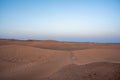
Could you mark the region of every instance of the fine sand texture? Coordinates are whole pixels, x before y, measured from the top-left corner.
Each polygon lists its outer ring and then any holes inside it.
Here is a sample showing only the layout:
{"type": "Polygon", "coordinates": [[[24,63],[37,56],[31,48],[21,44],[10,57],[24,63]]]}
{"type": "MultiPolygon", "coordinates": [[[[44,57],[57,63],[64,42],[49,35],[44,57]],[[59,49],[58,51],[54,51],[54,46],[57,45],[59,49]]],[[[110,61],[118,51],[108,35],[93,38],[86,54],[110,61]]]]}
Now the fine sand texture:
{"type": "Polygon", "coordinates": [[[120,80],[120,44],[118,43],[91,43],[85,42],[87,43],[69,42],[62,42],[50,40],[23,40],[5,39],[0,39],[0,80],[120,80]]]}

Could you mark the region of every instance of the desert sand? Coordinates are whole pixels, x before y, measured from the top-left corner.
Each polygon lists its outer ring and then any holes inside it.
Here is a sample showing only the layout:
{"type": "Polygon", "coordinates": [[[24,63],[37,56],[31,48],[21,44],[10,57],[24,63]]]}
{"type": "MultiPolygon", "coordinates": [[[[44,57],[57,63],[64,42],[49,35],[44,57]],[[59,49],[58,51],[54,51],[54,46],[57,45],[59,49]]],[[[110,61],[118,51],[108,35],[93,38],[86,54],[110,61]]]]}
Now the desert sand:
{"type": "Polygon", "coordinates": [[[50,40],[23,40],[5,39],[0,39],[0,80],[120,80],[120,44],[118,43],[90,43],[66,42],[62,42],[50,40]]]}

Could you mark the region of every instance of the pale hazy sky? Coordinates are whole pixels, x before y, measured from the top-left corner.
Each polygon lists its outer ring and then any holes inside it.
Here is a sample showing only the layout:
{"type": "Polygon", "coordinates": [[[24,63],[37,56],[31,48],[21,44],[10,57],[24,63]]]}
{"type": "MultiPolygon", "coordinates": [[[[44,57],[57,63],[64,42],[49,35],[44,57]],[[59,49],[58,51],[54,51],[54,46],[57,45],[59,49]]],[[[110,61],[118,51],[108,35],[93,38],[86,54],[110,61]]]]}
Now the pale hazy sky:
{"type": "Polygon", "coordinates": [[[5,38],[24,39],[48,39],[64,41],[91,42],[120,42],[120,0],[0,0],[0,38],[5,38]]]}

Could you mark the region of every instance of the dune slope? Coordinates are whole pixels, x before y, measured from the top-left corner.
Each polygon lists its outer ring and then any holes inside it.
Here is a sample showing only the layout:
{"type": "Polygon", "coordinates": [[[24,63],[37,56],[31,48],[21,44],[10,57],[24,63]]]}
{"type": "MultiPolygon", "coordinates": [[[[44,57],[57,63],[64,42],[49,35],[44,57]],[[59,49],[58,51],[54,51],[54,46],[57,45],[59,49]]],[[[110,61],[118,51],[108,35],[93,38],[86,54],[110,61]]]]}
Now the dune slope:
{"type": "Polygon", "coordinates": [[[120,78],[120,64],[114,63],[98,62],[97,63],[93,63],[85,65],[76,65],[74,64],[68,65],[64,67],[55,73],[50,76],[46,79],[44,80],[119,80],[120,78]]]}

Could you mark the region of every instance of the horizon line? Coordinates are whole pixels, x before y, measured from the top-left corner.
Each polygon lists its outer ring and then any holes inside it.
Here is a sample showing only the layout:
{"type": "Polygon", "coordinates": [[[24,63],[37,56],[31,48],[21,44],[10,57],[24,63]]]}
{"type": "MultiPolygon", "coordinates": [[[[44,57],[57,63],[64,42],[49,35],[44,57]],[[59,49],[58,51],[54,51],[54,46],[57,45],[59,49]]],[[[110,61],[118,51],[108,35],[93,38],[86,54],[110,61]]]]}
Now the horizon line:
{"type": "Polygon", "coordinates": [[[96,43],[101,44],[103,43],[104,44],[120,44],[120,42],[101,42],[87,41],[73,41],[61,40],[47,39],[22,39],[8,38],[0,38],[0,40],[6,40],[19,41],[45,41],[58,42],[64,42],[77,43],[91,43],[98,44],[96,43]]]}

